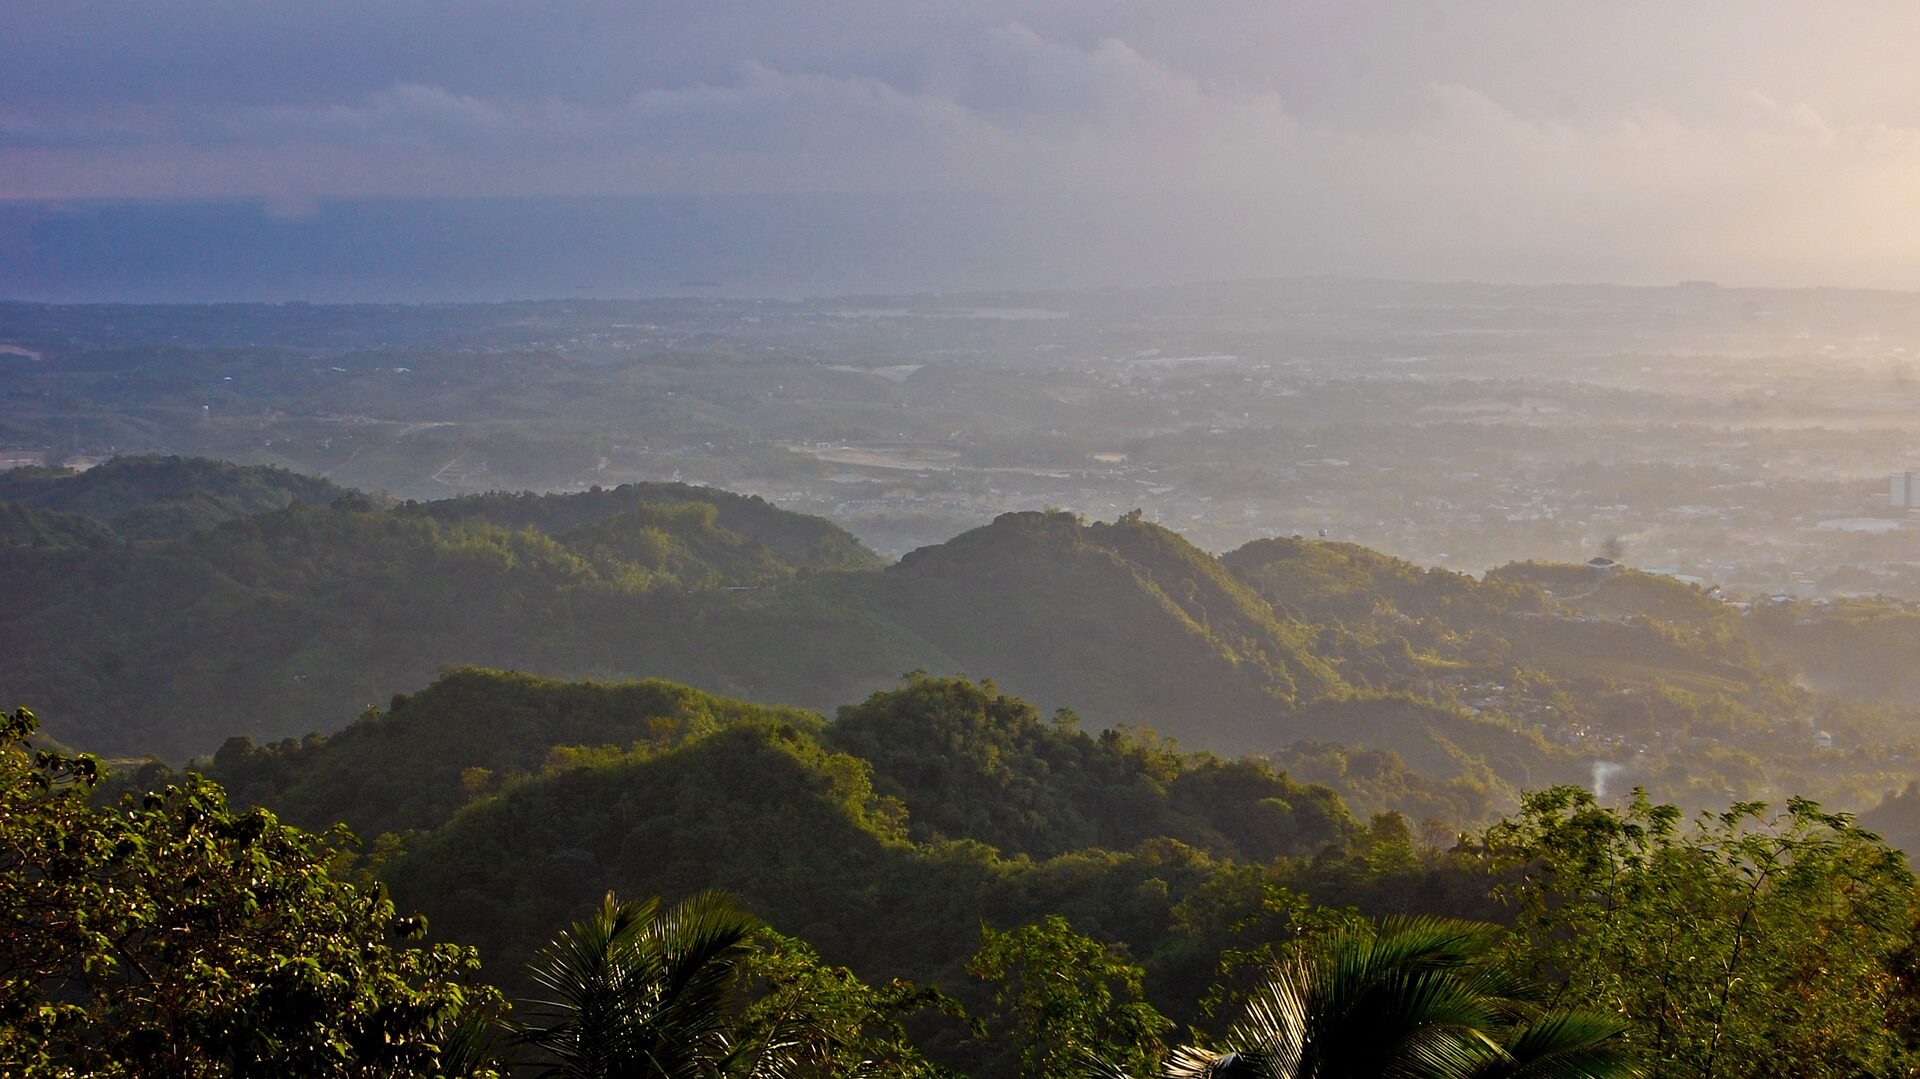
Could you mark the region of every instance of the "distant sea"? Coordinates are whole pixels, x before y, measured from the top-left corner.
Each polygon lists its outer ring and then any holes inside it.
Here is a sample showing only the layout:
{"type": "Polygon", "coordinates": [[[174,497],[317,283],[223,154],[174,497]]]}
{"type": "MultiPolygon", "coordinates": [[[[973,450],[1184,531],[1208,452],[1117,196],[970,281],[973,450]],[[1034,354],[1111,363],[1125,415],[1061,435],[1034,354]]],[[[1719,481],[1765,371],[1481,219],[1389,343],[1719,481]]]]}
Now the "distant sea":
{"type": "Polygon", "coordinates": [[[811,295],[1156,283],[1210,273],[1202,263],[1170,260],[1169,237],[1115,224],[1155,219],[1123,208],[964,196],[807,195],[540,199],[327,200],[293,204],[252,201],[0,201],[0,299],[64,302],[387,301],[400,302],[682,295],[801,297],[811,295]],[[1112,279],[1122,265],[1152,267],[1151,272],[1112,279]]]}

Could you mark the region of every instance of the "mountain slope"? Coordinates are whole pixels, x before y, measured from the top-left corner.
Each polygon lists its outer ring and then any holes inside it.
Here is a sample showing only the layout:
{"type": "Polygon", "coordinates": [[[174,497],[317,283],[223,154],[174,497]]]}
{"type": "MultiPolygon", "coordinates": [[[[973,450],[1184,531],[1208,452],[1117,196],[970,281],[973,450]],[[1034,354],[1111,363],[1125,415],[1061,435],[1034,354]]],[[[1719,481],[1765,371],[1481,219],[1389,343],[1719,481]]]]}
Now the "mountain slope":
{"type": "Polygon", "coordinates": [[[1199,744],[1234,750],[1277,741],[1272,725],[1300,704],[1340,688],[1339,678],[1313,654],[1309,629],[1281,619],[1211,559],[1170,533],[1138,522],[1086,526],[1067,516],[1013,516],[879,572],[800,573],[763,544],[727,530],[716,504],[633,502],[630,492],[614,500],[502,498],[521,520],[544,516],[566,532],[509,531],[458,512],[450,523],[418,507],[384,511],[353,500],[321,511],[296,505],[156,546],[98,551],[0,552],[0,580],[12,598],[4,624],[21,627],[26,646],[0,658],[0,683],[41,704],[64,737],[110,752],[203,753],[233,732],[271,738],[333,728],[371,703],[425,683],[442,665],[467,664],[564,675],[663,676],[732,695],[826,709],[867,694],[912,669],[983,672],[1047,707],[1080,706],[1109,723],[1144,723],[1199,744]]]}
{"type": "MultiPolygon", "coordinates": [[[[320,510],[298,502],[165,541],[62,543],[61,522],[32,507],[5,503],[34,547],[0,544],[0,687],[40,708],[58,737],[107,754],[204,755],[235,734],[268,740],[338,729],[372,704],[421,687],[449,665],[512,669],[559,677],[664,678],[727,696],[826,711],[893,685],[905,671],[978,675],[1046,710],[1078,708],[1107,726],[1143,725],[1201,749],[1287,753],[1337,777],[1325,745],[1386,749],[1455,793],[1387,801],[1389,806],[1492,805],[1546,779],[1574,778],[1597,758],[1626,769],[1619,778],[1677,798],[1767,796],[1781,783],[1849,805],[1888,777],[1807,755],[1818,725],[1853,744],[1900,737],[1884,715],[1826,706],[1755,650],[1758,619],[1679,583],[1629,571],[1519,564],[1477,579],[1413,566],[1358,547],[1301,540],[1260,541],[1218,560],[1135,516],[1094,524],[1064,513],[1014,513],[883,568],[834,525],[722,492],[672,485],[639,485],[575,495],[498,495],[383,508],[351,496],[320,510]],[[1682,762],[1715,761],[1704,778],[1682,762]]],[[[1899,620],[1848,616],[1861,632],[1900,646],[1899,620]]]]}
{"type": "Polygon", "coordinates": [[[1761,605],[1744,622],[1745,635],[1767,659],[1781,664],[1818,689],[1909,708],[1920,707],[1920,605],[1884,599],[1862,598],[1823,603],[1801,602],[1761,605]]]}
{"type": "Polygon", "coordinates": [[[1284,854],[1309,854],[1350,836],[1356,825],[1330,790],[1296,783],[1256,762],[1182,753],[1145,732],[1105,731],[1096,737],[1059,718],[1046,723],[1027,702],[971,681],[920,676],[844,709],[831,725],[812,712],[750,704],[658,680],[619,683],[564,682],[504,672],[469,669],[448,673],[417,694],[397,696],[387,712],[371,711],[337,734],[261,745],[237,737],[196,765],[242,800],[270,806],[292,822],[315,828],[341,820],[364,835],[439,827],[462,806],[540,776],[629,754],[652,758],[737,726],[781,730],[860,759],[882,797],[905,809],[916,841],[978,840],[1009,854],[1047,856],[1090,847],[1127,849],[1154,837],[1172,838],[1219,856],[1263,862],[1284,854]]]}
{"type": "Polygon", "coordinates": [[[653,515],[617,536],[606,521],[569,543],[553,536],[382,510],[349,500],[319,511],[296,505],[158,545],[88,550],[0,549],[0,629],[16,646],[0,651],[0,684],[44,709],[58,735],[102,752],[179,756],[208,751],[233,733],[270,738],[336,728],[370,704],[425,683],[444,665],[469,664],[573,675],[659,675],[773,699],[836,704],[850,685],[895,676],[925,657],[890,640],[888,627],[803,593],[726,591],[721,584],[794,575],[748,542],[715,532],[712,516],[694,505],[653,515]],[[823,671],[795,641],[828,642],[832,661],[823,671]]]}
{"type": "Polygon", "coordinates": [[[1208,556],[1163,528],[1133,519],[1088,525],[1064,513],[1010,513],[944,544],[915,551],[876,580],[867,594],[876,608],[940,649],[959,670],[986,676],[1046,708],[1073,707],[1115,723],[1144,723],[1172,736],[1223,749],[1246,748],[1268,739],[1274,718],[1343,686],[1339,676],[1313,652],[1311,630],[1281,619],[1208,556]]]}
{"type": "Polygon", "coordinates": [[[29,468],[0,472],[0,502],[18,503],[40,509],[91,517],[128,539],[169,539],[209,528],[226,521],[283,508],[297,502],[312,506],[327,505],[349,492],[325,480],[267,466],[243,466],[209,459],[160,456],[122,456],[83,471],[29,468]]]}
{"type": "MultiPolygon", "coordinates": [[[[631,707],[637,723],[668,699],[702,714],[717,704],[716,725],[624,750],[550,751],[543,768],[474,797],[428,832],[411,837],[381,871],[401,903],[427,911],[438,933],[482,946],[507,974],[559,923],[607,892],[678,896],[714,886],[731,890],[784,931],[802,934],[833,961],[851,964],[867,976],[957,977],[983,923],[1008,926],[1046,911],[1065,911],[1080,930],[1148,945],[1164,941],[1178,901],[1238,859],[1264,861],[1340,849],[1361,832],[1331,792],[1295,783],[1260,766],[1044,728],[1026,704],[964,681],[920,679],[849,710],[830,727],[661,685],[569,686],[466,671],[365,726],[368,735],[394,746],[388,727],[430,737],[459,715],[475,715],[474,736],[581,730],[568,715],[576,705],[604,719],[631,707]],[[1057,853],[1044,861],[995,850],[994,837],[1057,853]],[[1127,839],[1113,852],[1075,847],[1088,834],[1127,839]],[[951,769],[919,770],[930,747],[952,752],[951,769]],[[1024,795],[1007,802],[1009,775],[1024,795]],[[1057,767],[1078,757],[1085,771],[1057,767]]],[[[286,759],[296,777],[317,768],[352,774],[373,763],[360,747],[328,764],[323,746],[286,759]]],[[[285,791],[291,807],[312,784],[298,777],[285,791]]]]}
{"type": "Polygon", "coordinates": [[[290,822],[314,829],[342,821],[364,836],[439,826],[464,804],[572,758],[554,752],[556,747],[601,747],[622,752],[642,747],[664,749],[731,726],[755,724],[817,731],[824,722],[813,713],[750,704],[659,680],[613,683],[560,681],[519,674],[468,668],[447,673],[418,693],[395,696],[388,711],[371,711],[336,734],[262,745],[236,737],[200,765],[238,800],[271,806],[290,822]]]}
{"type": "Polygon", "coordinates": [[[645,509],[689,504],[711,508],[713,526],[769,551],[771,557],[800,569],[862,569],[883,566],[885,561],[864,547],[855,537],[824,519],[781,509],[761,499],[714,488],[674,483],[632,483],[613,488],[558,495],[495,492],[424,503],[408,503],[403,510],[447,522],[477,520],[513,530],[531,528],[554,535],[576,531],[645,509]]]}
{"type": "Polygon", "coordinates": [[[83,515],[35,508],[24,502],[0,502],[0,547],[61,548],[94,548],[111,545],[116,540],[112,530],[94,519],[83,515]]]}

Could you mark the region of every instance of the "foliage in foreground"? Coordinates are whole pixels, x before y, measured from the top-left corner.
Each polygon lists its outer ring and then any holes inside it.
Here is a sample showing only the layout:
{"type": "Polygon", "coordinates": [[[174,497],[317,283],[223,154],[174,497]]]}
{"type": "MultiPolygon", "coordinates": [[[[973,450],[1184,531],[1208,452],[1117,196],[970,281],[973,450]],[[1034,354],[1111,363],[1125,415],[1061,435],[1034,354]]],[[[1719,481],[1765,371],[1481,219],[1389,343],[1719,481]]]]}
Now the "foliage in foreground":
{"type": "Polygon", "coordinates": [[[1686,825],[1676,807],[1652,804],[1639,792],[1623,811],[1602,807],[1583,789],[1561,788],[1529,796],[1521,812],[1487,832],[1487,854],[1517,870],[1498,891],[1516,913],[1506,946],[1515,965],[1561,986],[1561,999],[1633,1019],[1628,1038],[1659,1075],[1723,1077],[1911,1075],[1915,1037],[1915,879],[1902,856],[1845,816],[1796,798],[1777,816],[1762,803],[1743,803],[1686,825]]]}
{"type": "Polygon", "coordinates": [[[552,1079],[674,1079],[685,1076],[737,1079],[775,1079],[940,1076],[908,1041],[902,1021],[923,1008],[953,1010],[943,996],[899,982],[874,990],[842,970],[826,968],[806,946],[771,933],[721,893],[703,893],[665,910],[655,898],[621,901],[609,894],[596,912],[562,930],[532,963],[531,975],[545,999],[525,1003],[525,1016],[512,1022],[516,1043],[530,1049],[552,1079]]]}
{"type": "MultiPolygon", "coordinates": [[[[1267,977],[1246,1004],[1244,1018],[1227,1034],[1224,1051],[1187,1046],[1170,1055],[1162,1073],[1170,1079],[1328,1079],[1389,1075],[1409,1079],[1487,1079],[1528,1076],[1574,1079],[1623,1079],[1640,1074],[1619,1037],[1626,1024],[1603,1015],[1543,1008],[1540,989],[1516,979],[1489,958],[1499,930],[1490,925],[1426,918],[1392,920],[1377,928],[1359,926],[1299,947],[1267,977]]],[[[1127,1070],[1104,1060],[1093,1071],[1106,1079],[1127,1079],[1127,1070]]]]}
{"type": "Polygon", "coordinates": [[[1074,933],[1065,918],[1052,914],[1036,922],[1006,932],[983,928],[981,947],[967,969],[972,974],[997,986],[994,996],[995,1018],[1006,1045],[1002,1055],[1018,1055],[1017,1074],[1042,1079],[1063,1079],[1080,1074],[1082,1061],[1098,1053],[1133,1064],[1154,1058],[1163,1047],[1162,1039],[1174,1025],[1144,1000],[1142,970],[1099,941],[1074,933]]]}
{"type": "MultiPolygon", "coordinates": [[[[301,833],[262,811],[234,812],[218,785],[190,776],[146,797],[100,807],[94,759],[29,747],[31,715],[7,717],[0,755],[0,1074],[31,1076],[486,1076],[515,1061],[560,1076],[1071,1077],[1107,1057],[1107,1076],[1617,1076],[1635,1062],[1653,1076],[1692,1079],[1917,1075],[1915,881],[1898,854],[1847,818],[1796,799],[1780,815],[1748,803],[1694,822],[1641,796],[1616,810],[1571,787],[1533,794],[1518,815],[1444,850],[1389,813],[1316,855],[1251,861],[1247,831],[1218,859],[1151,836],[1127,851],[1007,857],[964,833],[980,823],[1045,850],[1076,830],[1107,766],[1080,736],[969,685],[920,680],[847,730],[886,752],[879,767],[829,747],[830,731],[753,720],[645,751],[585,750],[472,806],[378,870],[427,894],[484,897],[486,917],[438,920],[459,940],[493,932],[503,977],[529,952],[503,924],[548,938],[608,890],[683,896],[723,883],[776,925],[798,927],[842,968],[721,899],[609,901],[553,939],[533,967],[534,1001],[509,1014],[492,991],[473,985],[474,951],[405,945],[414,928],[375,887],[346,883],[343,833],[301,833]],[[900,745],[915,710],[933,705],[942,738],[997,751],[954,755],[932,779],[906,781],[937,761],[900,745]],[[1372,921],[1365,914],[1467,910],[1511,925],[1413,919],[1372,921]],[[1028,816],[994,816],[993,793],[1016,792],[1028,816]],[[914,838],[923,810],[949,835],[914,838]]],[[[1191,771],[1243,800],[1277,781],[1208,765],[1191,771]]],[[[1192,798],[1218,814],[1237,799],[1192,798]]]]}
{"type": "Polygon", "coordinates": [[[493,991],[469,984],[479,962],[472,950],[454,945],[406,946],[425,926],[398,913],[379,887],[359,888],[330,874],[343,835],[314,835],[281,825],[266,810],[233,811],[218,786],[196,778],[116,807],[96,808],[89,799],[100,773],[97,760],[31,748],[36,719],[22,708],[0,722],[0,1073],[31,1079],[72,1076],[309,1077],[460,1076],[443,1067],[442,1047],[463,1010],[487,1004],[493,991]]]}

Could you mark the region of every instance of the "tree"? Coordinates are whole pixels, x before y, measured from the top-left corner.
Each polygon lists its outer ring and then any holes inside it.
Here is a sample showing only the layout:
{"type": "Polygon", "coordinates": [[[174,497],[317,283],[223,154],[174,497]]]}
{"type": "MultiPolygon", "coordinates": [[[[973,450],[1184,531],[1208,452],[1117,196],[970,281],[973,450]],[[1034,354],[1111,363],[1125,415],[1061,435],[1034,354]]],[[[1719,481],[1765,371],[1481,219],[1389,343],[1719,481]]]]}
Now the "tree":
{"type": "Polygon", "coordinates": [[[1915,946],[1913,916],[1914,878],[1901,855],[1842,815],[1797,798],[1779,815],[1762,803],[1742,803],[1685,827],[1677,807],[1652,804],[1640,791],[1622,812],[1602,807],[1583,788],[1562,787],[1529,796],[1520,813],[1487,832],[1487,855],[1511,877],[1497,892],[1516,911],[1509,951],[1515,963],[1557,986],[1562,1000],[1634,1018],[1629,1037],[1658,1075],[1696,1077],[1797,1075],[1810,1077],[1901,1074],[1911,1067],[1911,992],[1902,983],[1915,946]]]}
{"type": "Polygon", "coordinates": [[[679,1079],[696,1076],[780,1076],[798,1068],[803,1032],[782,1030],[780,1037],[757,1044],[742,1037],[735,992],[753,957],[759,923],[722,894],[709,891],[663,911],[657,898],[619,901],[609,892],[598,911],[563,930],[530,964],[529,975],[550,997],[527,1004],[533,1019],[518,1023],[520,1040],[548,1057],[546,1075],[563,1079],[679,1079]]]}
{"type": "Polygon", "coordinates": [[[846,968],[829,966],[803,941],[762,930],[759,950],[748,972],[760,995],[743,1012],[743,1019],[757,1041],[792,1045],[798,1066],[793,1074],[835,1079],[961,1079],[957,1074],[928,1062],[907,1032],[906,1021],[929,1010],[957,1021],[967,1018],[957,1001],[936,990],[898,979],[869,987],[846,968]]]}
{"type": "Polygon", "coordinates": [[[1019,1075],[1043,1079],[1061,1079],[1082,1074],[1086,1060],[1098,1052],[1132,1065],[1155,1059],[1163,1049],[1162,1038],[1173,1025],[1143,999],[1143,970],[1101,942],[1073,932],[1064,916],[1053,915],[1006,932],[983,926],[981,947],[966,969],[977,977],[996,983],[992,1029],[1019,1051],[1019,1075]]]}
{"type": "Polygon", "coordinates": [[[570,1079],[723,1079],[849,1079],[862,1076],[941,1079],[952,1074],[927,1062],[907,1036],[904,1020],[926,1009],[964,1018],[959,1006],[941,993],[898,980],[874,988],[843,968],[827,966],[807,944],[768,930],[723,894],[709,891],[664,911],[656,898],[622,901],[609,894],[595,914],[563,930],[532,964],[529,974],[550,996],[527,1005],[531,1019],[517,1022],[518,1041],[544,1055],[545,1075],[570,1079]]]}
{"type": "MultiPolygon", "coordinates": [[[[1638,1074],[1618,1044],[1619,1022],[1584,1013],[1548,1012],[1533,1000],[1530,988],[1486,961],[1499,929],[1485,924],[1428,918],[1411,918],[1340,930],[1325,939],[1298,945],[1248,1000],[1243,1020],[1228,1033],[1226,1051],[1182,1046],[1166,1061],[1163,1074],[1171,1079],[1353,1079],[1380,1077],[1407,1079],[1610,1079],[1638,1074]]],[[[1103,1061],[1093,1072],[1104,1079],[1125,1079],[1128,1069],[1103,1061]]]]}
{"type": "Polygon", "coordinates": [[[90,801],[101,774],[97,759],[32,748],[36,719],[24,708],[0,718],[0,1073],[25,1077],[124,1076],[221,1079],[228,1076],[368,1077],[490,1074],[450,1069],[442,1050],[464,1011],[488,1005],[496,995],[469,982],[479,963],[472,950],[449,945],[417,947],[399,943],[424,932],[424,922],[400,915],[378,886],[360,888],[330,873],[351,837],[340,830],[320,836],[285,826],[264,810],[234,812],[220,787],[197,777],[116,806],[98,807],[90,801]]]}

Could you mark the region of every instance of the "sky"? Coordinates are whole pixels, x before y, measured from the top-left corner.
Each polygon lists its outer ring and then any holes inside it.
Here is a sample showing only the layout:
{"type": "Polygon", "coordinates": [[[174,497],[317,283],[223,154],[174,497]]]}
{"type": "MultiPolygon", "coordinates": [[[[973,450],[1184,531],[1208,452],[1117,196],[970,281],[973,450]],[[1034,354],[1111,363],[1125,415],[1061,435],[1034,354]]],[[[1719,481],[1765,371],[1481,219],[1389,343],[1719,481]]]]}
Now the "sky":
{"type": "Polygon", "coordinates": [[[601,2],[469,0],[171,1],[9,0],[0,6],[0,254],[0,292],[123,293],[140,274],[178,291],[246,292],[246,263],[272,289],[376,293],[451,258],[496,259],[434,287],[489,292],[568,287],[645,290],[691,272],[762,288],[1023,287],[1295,275],[1652,283],[1705,278],[1740,284],[1920,287],[1920,5],[1902,3],[1639,0],[1385,2],[984,0],[601,2]],[[390,242],[356,256],[384,221],[390,242]],[[333,261],[302,264],[303,244],[333,261]],[[147,253],[114,265],[115,249],[147,253]]]}

